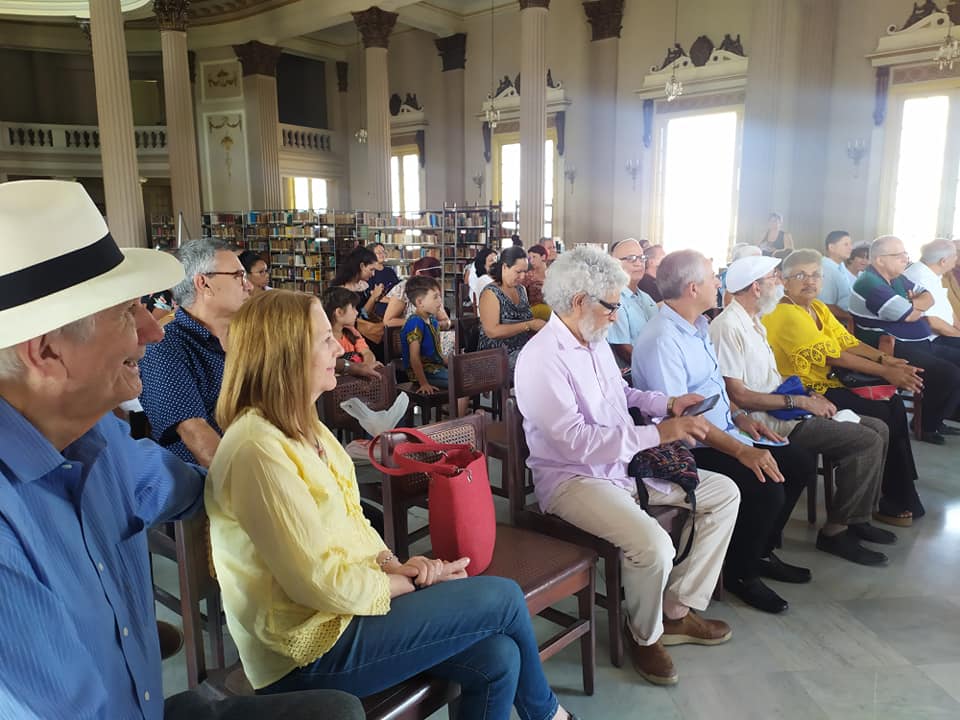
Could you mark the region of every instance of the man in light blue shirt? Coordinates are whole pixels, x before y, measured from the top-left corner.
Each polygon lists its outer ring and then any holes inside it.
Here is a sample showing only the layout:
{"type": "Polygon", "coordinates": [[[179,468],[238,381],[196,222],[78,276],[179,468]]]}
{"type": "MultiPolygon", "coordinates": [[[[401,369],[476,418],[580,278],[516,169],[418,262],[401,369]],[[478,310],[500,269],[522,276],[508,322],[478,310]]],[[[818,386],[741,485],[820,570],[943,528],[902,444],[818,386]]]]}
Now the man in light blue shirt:
{"type": "MultiPolygon", "coordinates": [[[[0,258],[0,586],[0,623],[5,629],[0,651],[0,718],[88,718],[92,720],[213,720],[222,714],[194,693],[179,696],[178,711],[165,707],[146,530],[152,524],[183,518],[202,509],[204,474],[150,441],[130,439],[129,428],[109,411],[141,393],[138,365],[146,344],[160,340],[163,332],[138,298],[176,284],[184,273],[174,257],[148,249],[118,249],[96,207],[79,183],[42,180],[0,184],[0,242],[7,251],[0,258]]],[[[268,698],[256,698],[250,715],[236,706],[248,699],[226,701],[234,719],[272,716],[268,698]]]]}
{"type": "Polygon", "coordinates": [[[821,290],[817,298],[828,305],[834,314],[843,317],[849,312],[850,295],[852,286],[850,275],[846,270],[845,261],[849,258],[852,251],[852,243],[849,233],[844,230],[833,230],[827,236],[825,242],[825,254],[821,261],[823,277],[821,290]]]}
{"type": "Polygon", "coordinates": [[[622,268],[629,277],[628,283],[620,293],[620,309],[608,333],[608,340],[621,367],[628,368],[631,364],[633,341],[646,323],[656,315],[658,310],[656,302],[646,293],[637,287],[645,272],[645,261],[640,242],[632,237],[614,244],[611,248],[611,255],[620,262],[622,268]]]}
{"type": "Polygon", "coordinates": [[[783,442],[783,438],[739,408],[729,398],[708,331],[708,322],[702,313],[714,306],[719,283],[708,260],[698,252],[686,250],[668,254],[659,265],[657,281],[665,302],[658,315],[645,326],[634,343],[644,351],[633,354],[632,383],[638,389],[660,391],[671,397],[693,392],[706,397],[719,396],[716,406],[702,415],[712,424],[704,442],[692,451],[699,468],[718,471],[734,480],[741,492],[741,508],[725,561],[724,586],[751,606],[772,614],[786,610],[788,603],[760,580],[761,576],[788,582],[809,582],[810,570],[785,563],[773,554],[789,512],[785,506],[787,496],[795,500],[816,470],[816,455],[790,445],[765,449],[754,446],[753,442],[783,442]]]}

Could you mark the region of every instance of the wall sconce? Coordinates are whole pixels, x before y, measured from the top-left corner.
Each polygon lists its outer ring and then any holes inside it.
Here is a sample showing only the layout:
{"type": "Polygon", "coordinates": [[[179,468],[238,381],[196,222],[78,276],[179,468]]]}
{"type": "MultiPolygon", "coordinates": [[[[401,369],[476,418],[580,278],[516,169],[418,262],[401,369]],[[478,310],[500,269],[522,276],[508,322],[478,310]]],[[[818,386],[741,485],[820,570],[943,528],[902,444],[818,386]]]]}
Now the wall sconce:
{"type": "Polygon", "coordinates": [[[362,127],[354,133],[355,140],[360,144],[366,144],[368,140],[368,131],[362,127]]]}
{"type": "Polygon", "coordinates": [[[869,149],[867,145],[864,141],[858,139],[847,142],[846,151],[847,157],[854,163],[854,178],[858,177],[860,163],[862,159],[867,153],[869,149]]]}
{"type": "Polygon", "coordinates": [[[574,185],[577,172],[575,165],[570,165],[564,172],[564,176],[569,183],[571,187],[571,196],[574,191],[574,185]]]}
{"type": "Polygon", "coordinates": [[[482,171],[477,171],[472,177],[472,181],[477,188],[478,194],[478,199],[482,199],[482,192],[484,181],[484,176],[482,171]]]}
{"type": "Polygon", "coordinates": [[[626,164],[626,172],[631,177],[632,183],[632,189],[636,191],[636,181],[641,169],[641,163],[639,159],[631,159],[626,164]]]}

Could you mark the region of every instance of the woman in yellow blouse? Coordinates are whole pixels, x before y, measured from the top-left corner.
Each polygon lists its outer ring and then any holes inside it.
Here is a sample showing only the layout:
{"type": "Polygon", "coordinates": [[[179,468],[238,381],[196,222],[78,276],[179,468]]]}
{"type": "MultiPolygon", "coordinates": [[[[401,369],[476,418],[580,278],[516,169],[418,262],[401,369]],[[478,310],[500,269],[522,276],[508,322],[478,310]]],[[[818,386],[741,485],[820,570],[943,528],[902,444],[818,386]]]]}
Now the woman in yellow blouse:
{"type": "Polygon", "coordinates": [[[858,340],[839,323],[826,305],[817,299],[822,284],[821,255],[816,250],[802,249],[793,252],[784,261],[781,269],[784,286],[784,297],[773,312],[762,317],[781,376],[798,375],[807,389],[823,394],[838,408],[847,408],[858,414],[878,418],[889,426],[889,438],[877,520],[899,526],[908,526],[925,512],[915,487],[917,474],[910,444],[906,413],[901,398],[897,395],[886,401],[869,400],[849,391],[834,375],[834,368],[843,368],[879,377],[899,388],[915,392],[922,387],[918,371],[902,360],[882,353],[858,340]]]}
{"type": "Polygon", "coordinates": [[[417,556],[401,564],[363,517],[352,461],[333,435],[318,420],[314,404],[321,393],[336,387],[335,361],[343,352],[316,297],[278,290],[251,298],[230,322],[230,345],[216,417],[225,432],[210,468],[204,499],[210,519],[212,552],[230,630],[250,682],[259,694],[332,687],[364,698],[424,671],[462,685],[461,718],[507,718],[513,705],[524,719],[543,720],[568,718],[545,680],[522,591],[510,580],[492,577],[465,578],[466,558],[451,563],[417,556]]]}

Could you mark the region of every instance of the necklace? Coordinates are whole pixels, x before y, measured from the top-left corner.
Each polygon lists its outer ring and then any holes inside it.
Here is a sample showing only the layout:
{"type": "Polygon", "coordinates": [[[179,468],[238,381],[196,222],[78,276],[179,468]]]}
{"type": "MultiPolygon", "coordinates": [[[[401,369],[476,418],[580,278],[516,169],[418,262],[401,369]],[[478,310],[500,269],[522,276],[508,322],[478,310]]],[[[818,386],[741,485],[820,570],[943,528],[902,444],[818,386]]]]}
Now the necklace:
{"type": "Polygon", "coordinates": [[[819,327],[820,323],[812,307],[805,307],[801,305],[795,301],[788,295],[784,294],[783,299],[788,301],[792,304],[806,311],[807,314],[814,320],[815,324],[819,327]]]}

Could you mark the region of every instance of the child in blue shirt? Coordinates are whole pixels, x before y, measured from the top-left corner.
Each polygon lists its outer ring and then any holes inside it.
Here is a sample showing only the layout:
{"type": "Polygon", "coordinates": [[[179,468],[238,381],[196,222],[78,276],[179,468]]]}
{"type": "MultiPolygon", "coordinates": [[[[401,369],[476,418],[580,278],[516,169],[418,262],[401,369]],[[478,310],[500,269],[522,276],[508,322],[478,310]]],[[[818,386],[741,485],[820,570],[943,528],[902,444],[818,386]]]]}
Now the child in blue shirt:
{"type": "Polygon", "coordinates": [[[448,387],[446,362],[441,353],[440,332],[436,316],[442,307],[441,287],[435,278],[424,276],[414,276],[406,282],[405,293],[415,312],[406,321],[401,332],[401,344],[404,366],[407,370],[410,380],[418,384],[417,391],[423,393],[434,393],[448,387]]]}

